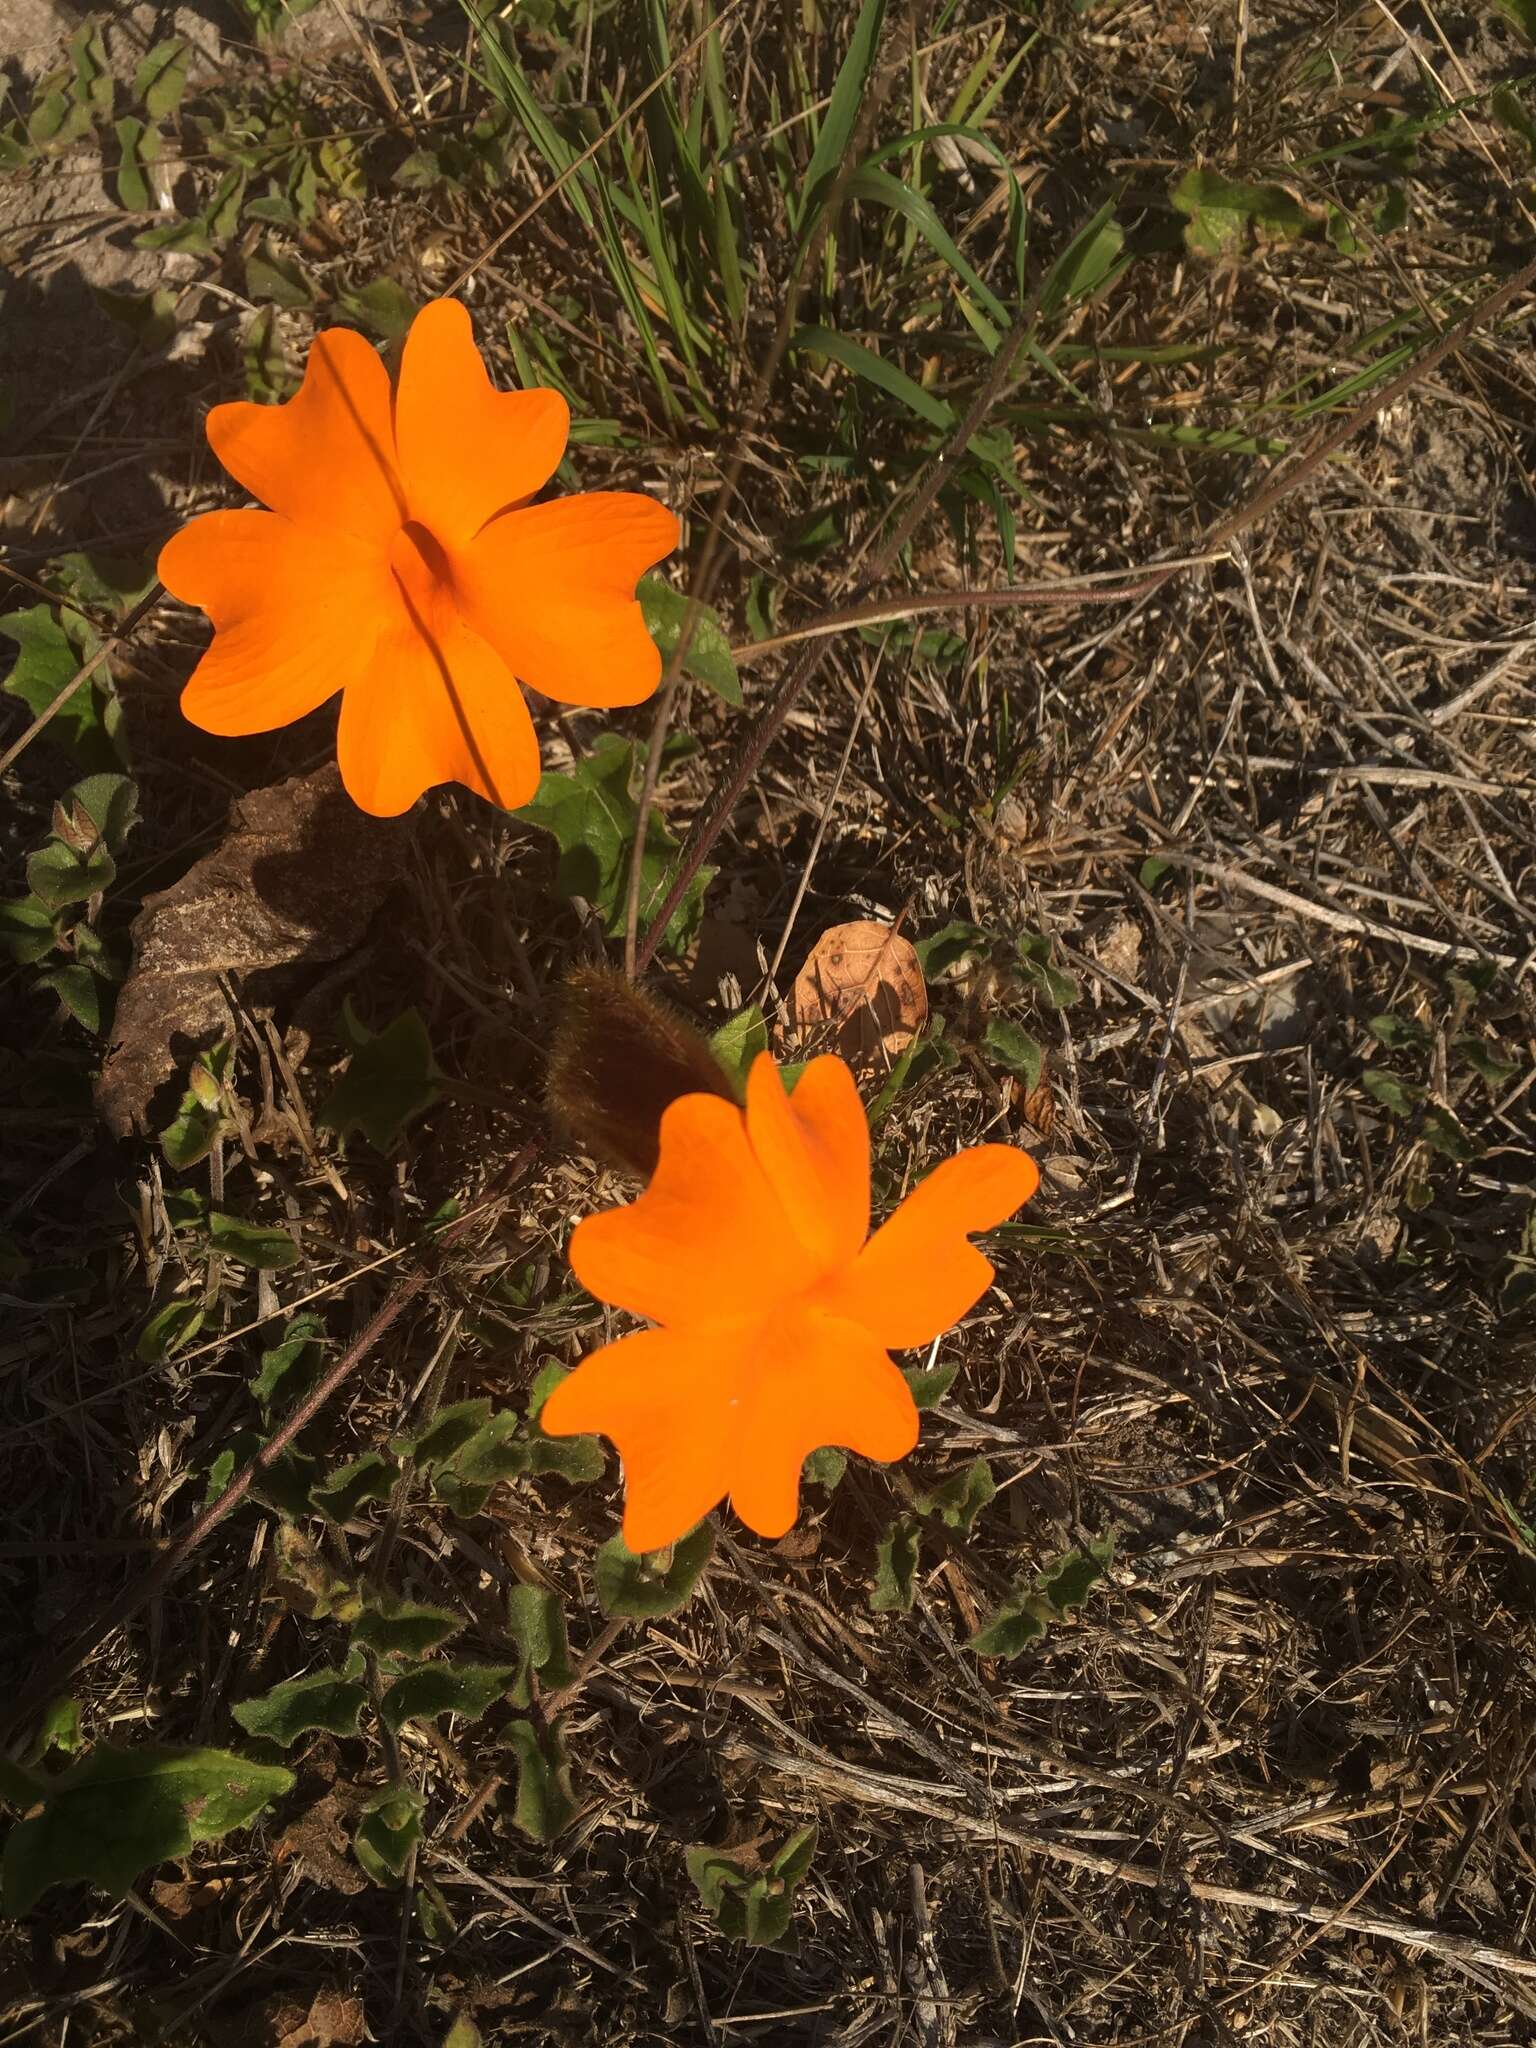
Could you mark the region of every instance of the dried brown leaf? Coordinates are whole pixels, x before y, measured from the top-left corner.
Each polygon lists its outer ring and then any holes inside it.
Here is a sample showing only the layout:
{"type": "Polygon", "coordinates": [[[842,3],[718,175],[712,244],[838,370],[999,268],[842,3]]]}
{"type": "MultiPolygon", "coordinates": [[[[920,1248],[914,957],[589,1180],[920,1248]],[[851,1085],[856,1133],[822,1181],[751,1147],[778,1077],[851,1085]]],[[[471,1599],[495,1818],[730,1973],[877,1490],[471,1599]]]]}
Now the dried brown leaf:
{"type": "Polygon", "coordinates": [[[185,1065],[189,1054],[231,1031],[234,1021],[222,982],[232,978],[252,1003],[280,996],[285,973],[338,959],[358,943],[398,873],[404,840],[402,823],[364,815],[345,794],[333,762],[316,771],[249,794],[235,802],[224,841],[168,889],[148,897],[132,928],[133,965],[118,1000],[113,1037],[96,1090],[97,1111],[117,1137],[145,1128],[150,1101],[156,1091],[185,1065]]]}
{"type": "Polygon", "coordinates": [[[928,1019],[928,999],[923,973],[913,946],[895,927],[871,920],[858,920],[830,928],[818,940],[797,977],[793,993],[794,1017],[806,1052],[835,1051],[858,1071],[886,1067],[904,1051],[928,1019]]]}

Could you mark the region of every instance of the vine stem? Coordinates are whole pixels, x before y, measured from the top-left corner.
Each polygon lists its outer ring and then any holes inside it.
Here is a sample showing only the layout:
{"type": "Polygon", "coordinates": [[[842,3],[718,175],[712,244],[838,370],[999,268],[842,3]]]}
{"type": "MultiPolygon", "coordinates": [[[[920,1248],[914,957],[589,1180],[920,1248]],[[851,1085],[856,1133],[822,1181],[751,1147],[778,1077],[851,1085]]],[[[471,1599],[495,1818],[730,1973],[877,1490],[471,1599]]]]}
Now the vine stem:
{"type": "MultiPolygon", "coordinates": [[[[1535,256],[1449,328],[1412,363],[1341,420],[1320,432],[1291,467],[1285,468],[1181,551],[1181,560],[1160,565],[1120,593],[1127,599],[1148,597],[1190,567],[1189,557],[1217,552],[1280,505],[1345,444],[1536,282],[1535,256]]],[[[715,785],[683,849],[671,883],[637,950],[638,967],[648,966],[671,919],[764,756],[824,658],[829,636],[812,642],[790,668],[715,785]]],[[[887,573],[967,444],[1002,392],[1013,360],[1033,324],[1033,304],[1010,330],[968,412],[918,491],[896,530],[850,594],[852,609],[887,573]]],[[[1061,602],[1057,593],[998,593],[1019,602],[1061,602]]],[[[1095,602],[1095,594],[1078,592],[1077,602],[1095,602]]]]}

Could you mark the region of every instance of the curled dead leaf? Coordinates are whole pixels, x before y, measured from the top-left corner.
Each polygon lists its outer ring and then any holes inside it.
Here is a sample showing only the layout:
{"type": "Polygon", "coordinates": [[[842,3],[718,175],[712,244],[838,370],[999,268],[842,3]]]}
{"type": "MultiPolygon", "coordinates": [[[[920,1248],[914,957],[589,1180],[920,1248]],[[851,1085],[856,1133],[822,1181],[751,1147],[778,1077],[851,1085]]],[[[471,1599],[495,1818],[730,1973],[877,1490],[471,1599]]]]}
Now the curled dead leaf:
{"type": "Polygon", "coordinates": [[[95,1092],[97,1109],[110,1130],[120,1137],[145,1128],[151,1097],[185,1066],[191,1052],[232,1031],[235,1021],[222,983],[233,977],[246,998],[259,1003],[278,994],[283,972],[336,960],[358,944],[398,873],[405,836],[402,823],[367,816],[350,803],[334,763],[237,799],[224,840],[168,889],[149,896],[132,926],[133,964],[117,1001],[113,1036],[95,1092]]]}
{"type": "Polygon", "coordinates": [[[857,1071],[885,1069],[907,1048],[928,1019],[928,995],[922,969],[912,944],[893,926],[872,920],[857,920],[830,928],[817,941],[795,981],[792,1010],[805,1052],[835,1051],[857,1071]]]}

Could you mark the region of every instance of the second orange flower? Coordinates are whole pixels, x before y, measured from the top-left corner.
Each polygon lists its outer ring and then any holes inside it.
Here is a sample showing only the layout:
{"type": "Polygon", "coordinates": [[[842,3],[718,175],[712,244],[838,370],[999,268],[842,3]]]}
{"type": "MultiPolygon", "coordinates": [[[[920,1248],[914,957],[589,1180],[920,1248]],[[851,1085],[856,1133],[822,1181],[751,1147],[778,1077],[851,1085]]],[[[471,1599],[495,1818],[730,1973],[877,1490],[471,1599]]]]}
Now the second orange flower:
{"type": "Polygon", "coordinates": [[[293,722],[341,691],[338,756],[344,786],[364,811],[394,816],[434,785],[454,780],[505,808],[528,801],[540,780],[539,748],[520,682],[560,702],[604,708],[639,703],[657,687],[661,660],[634,595],[638,578],[678,544],[677,520],[643,494],[597,492],[532,503],[561,460],[570,427],[566,402],[551,389],[497,393],[484,370],[464,307],[441,299],[419,313],[405,341],[397,382],[362,335],[336,328],[316,337],[299,392],[284,405],[221,404],[208,415],[208,441],[223,467],[269,509],[216,511],[193,520],[162,549],[158,575],[175,596],[208,612],[216,636],[185,689],[181,706],[191,722],[216,735],[253,734],[293,722]]]}

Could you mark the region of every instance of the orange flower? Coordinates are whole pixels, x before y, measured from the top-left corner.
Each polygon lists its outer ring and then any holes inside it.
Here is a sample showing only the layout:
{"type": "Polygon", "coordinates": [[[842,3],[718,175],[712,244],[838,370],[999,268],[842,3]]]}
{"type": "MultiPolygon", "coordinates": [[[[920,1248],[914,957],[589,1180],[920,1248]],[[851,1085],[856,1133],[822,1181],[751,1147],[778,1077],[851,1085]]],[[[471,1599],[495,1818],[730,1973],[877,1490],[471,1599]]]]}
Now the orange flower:
{"type": "Polygon", "coordinates": [[[583,1220],[568,1252],[575,1275],[590,1292],[659,1326],[619,1339],[588,1358],[547,1398],[539,1423],[554,1435],[600,1431],[621,1451],[626,1479],[625,1542],[638,1553],[672,1543],[728,1495],[741,1520],[765,1538],[782,1537],[796,1518],[801,1467],[811,1451],[830,1443],[888,1462],[906,1456],[918,1439],[918,1417],[908,1385],[887,1350],[928,1344],[971,1308],[995,1276],[966,1234],[999,1224],[1035,1192],[1039,1174],[1029,1155],[1006,1145],[981,1145],[945,1160],[871,1237],[868,1124],[848,1066],[834,1055],[813,1059],[790,1097],[766,1052],[751,1067],[745,1111],[714,1095],[690,1094],[673,1101],[662,1117],[659,1163],[646,1191],[633,1204],[583,1220]]]}
{"type": "Polygon", "coordinates": [[[662,505],[635,493],[590,493],[532,504],[559,464],[569,432],[567,403],[550,389],[497,393],[488,379],[463,305],[439,299],[411,324],[394,389],[381,357],[358,333],[334,328],[316,337],[298,394],[278,407],[235,402],[213,408],[206,426],[214,455],[270,511],[224,510],[193,519],[160,553],[159,576],[174,595],[210,614],[216,637],[185,688],[181,708],[192,723],[221,736],[267,731],[302,717],[341,690],[338,755],[344,785],[363,810],[398,815],[434,784],[455,780],[504,807],[527,801],[540,779],[538,743],[518,681],[564,703],[606,707],[639,703],[657,687],[661,662],[634,597],[637,578],[678,544],[677,520],[662,505]]]}

